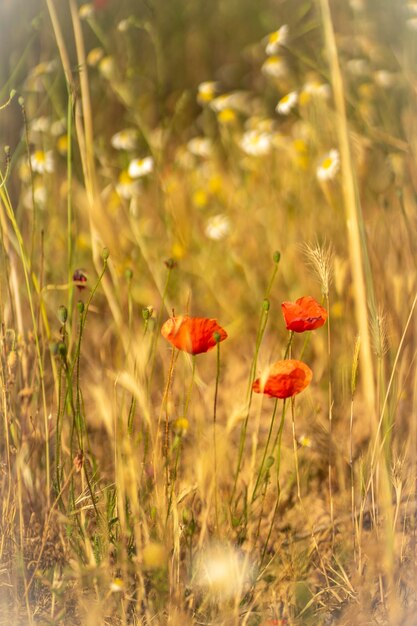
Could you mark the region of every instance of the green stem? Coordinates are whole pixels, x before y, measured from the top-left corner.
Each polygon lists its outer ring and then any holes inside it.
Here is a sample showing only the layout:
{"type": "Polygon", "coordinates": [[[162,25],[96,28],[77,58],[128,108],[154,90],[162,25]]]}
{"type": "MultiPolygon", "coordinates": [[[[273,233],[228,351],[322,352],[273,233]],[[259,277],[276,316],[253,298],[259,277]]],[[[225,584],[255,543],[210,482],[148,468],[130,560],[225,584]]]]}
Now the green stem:
{"type": "Polygon", "coordinates": [[[263,472],[264,467],[267,454],[275,420],[278,403],[278,399],[275,399],[274,407],[267,439],[261,464],[253,492],[251,502],[253,503],[256,498],[259,485],[262,478],[263,472]]]}
{"type": "Polygon", "coordinates": [[[216,374],[215,390],[214,395],[213,420],[213,442],[214,464],[214,488],[215,510],[216,529],[217,535],[219,530],[218,498],[218,485],[217,462],[217,453],[216,432],[217,410],[217,405],[218,393],[220,374],[220,336],[217,342],[216,374]]]}
{"type": "Polygon", "coordinates": [[[284,399],[282,410],[281,418],[277,434],[276,442],[277,452],[276,467],[277,489],[277,495],[276,502],[270,525],[267,536],[261,556],[260,567],[261,567],[264,561],[268,546],[275,520],[279,505],[281,493],[280,480],[281,453],[282,437],[286,408],[286,399],[284,399]]]}

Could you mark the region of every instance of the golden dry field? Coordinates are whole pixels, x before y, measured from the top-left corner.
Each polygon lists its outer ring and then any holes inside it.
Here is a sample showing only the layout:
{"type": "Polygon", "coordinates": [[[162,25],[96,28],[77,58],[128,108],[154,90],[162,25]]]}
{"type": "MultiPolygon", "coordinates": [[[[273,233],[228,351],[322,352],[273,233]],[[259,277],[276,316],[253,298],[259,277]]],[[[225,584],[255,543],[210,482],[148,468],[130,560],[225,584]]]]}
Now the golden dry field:
{"type": "Polygon", "coordinates": [[[0,625],[25,626],[417,626],[417,2],[400,0],[48,0],[0,0],[0,625]]]}

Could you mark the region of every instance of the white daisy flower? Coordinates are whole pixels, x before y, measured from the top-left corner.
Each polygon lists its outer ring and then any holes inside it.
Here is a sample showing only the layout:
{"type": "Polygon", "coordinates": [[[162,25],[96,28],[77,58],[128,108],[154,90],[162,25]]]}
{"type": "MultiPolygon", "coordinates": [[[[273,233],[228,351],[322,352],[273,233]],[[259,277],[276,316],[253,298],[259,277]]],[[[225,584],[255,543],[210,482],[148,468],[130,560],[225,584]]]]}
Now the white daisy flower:
{"type": "Polygon", "coordinates": [[[317,168],[316,172],[317,178],[321,181],[326,181],[334,179],[340,168],[340,157],[338,149],[332,149],[323,157],[320,163],[317,168]]]}
{"type": "Polygon", "coordinates": [[[217,92],[218,86],[217,82],[213,81],[206,81],[201,83],[198,87],[197,100],[199,104],[203,105],[208,103],[212,101],[215,96],[216,92],[217,92]]]}
{"type": "Polygon", "coordinates": [[[275,111],[281,115],[287,115],[294,109],[297,104],[298,100],[298,95],[296,91],[292,91],[287,94],[282,98],[279,101],[276,107],[275,111]]]}
{"type": "Polygon", "coordinates": [[[137,178],[145,176],[149,174],[153,171],[154,167],[154,161],[152,156],[148,156],[142,159],[137,158],[132,160],[129,164],[128,173],[131,178],[137,178]]]}
{"type": "Polygon", "coordinates": [[[381,87],[388,88],[393,86],[396,82],[396,74],[387,70],[379,70],[374,73],[374,77],[375,83],[381,87]]]}
{"type": "Polygon", "coordinates": [[[90,18],[94,15],[94,8],[92,4],[90,3],[85,3],[80,6],[79,11],[79,15],[80,19],[84,20],[90,18]]]}
{"type": "Polygon", "coordinates": [[[130,199],[139,195],[141,189],[140,182],[129,175],[128,171],[124,170],[120,173],[116,187],[116,191],[120,197],[126,199],[130,199]]]}
{"type": "Polygon", "coordinates": [[[270,76],[276,78],[282,78],[286,76],[288,72],[287,64],[283,58],[279,56],[271,56],[266,59],[262,66],[261,70],[265,75],[270,76]]]}
{"type": "Polygon", "coordinates": [[[218,241],[223,239],[229,234],[230,230],[230,221],[228,217],[224,214],[219,214],[211,217],[207,220],[204,232],[207,237],[212,240],[218,241]]]}
{"type": "Polygon", "coordinates": [[[33,119],[31,123],[30,124],[30,131],[36,133],[45,133],[49,131],[50,129],[51,124],[50,119],[46,116],[40,116],[40,117],[33,119]]]}
{"type": "Polygon", "coordinates": [[[104,50],[100,47],[96,47],[92,49],[91,49],[87,55],[86,59],[87,63],[90,67],[94,67],[98,65],[99,62],[103,59],[104,55],[104,50]]]}
{"type": "Polygon", "coordinates": [[[123,591],[124,589],[124,584],[122,579],[120,578],[114,578],[110,584],[110,591],[114,593],[119,593],[123,591]]]}
{"type": "Polygon", "coordinates": [[[37,207],[44,209],[46,205],[47,201],[47,190],[45,186],[36,180],[33,192],[32,194],[32,189],[28,189],[25,193],[23,197],[23,203],[26,208],[33,210],[33,199],[37,207]]]}
{"type": "Polygon", "coordinates": [[[367,75],[369,71],[369,65],[366,59],[360,58],[355,58],[348,61],[347,60],[346,67],[349,73],[353,75],[358,77],[362,77],[367,75]]]}
{"type": "Polygon", "coordinates": [[[326,83],[322,83],[316,80],[312,80],[305,83],[303,87],[303,92],[311,96],[316,96],[321,98],[326,99],[330,98],[331,94],[331,90],[330,85],[326,83]]]}
{"type": "Polygon", "coordinates": [[[267,36],[266,54],[270,56],[277,54],[282,46],[285,46],[288,41],[289,28],[286,24],[281,26],[278,30],[271,33],[267,36]]]}
{"type": "Polygon", "coordinates": [[[187,145],[189,152],[196,156],[207,158],[212,155],[213,149],[212,143],[210,139],[202,137],[195,137],[188,142],[187,145]]]}
{"type": "Polygon", "coordinates": [[[256,130],[250,130],[245,132],[240,141],[240,146],[245,153],[251,156],[262,156],[266,155],[271,151],[272,145],[272,138],[270,134],[256,130]]]}
{"type": "Polygon", "coordinates": [[[232,109],[243,113],[247,113],[250,105],[249,100],[249,96],[247,92],[243,91],[234,92],[223,94],[214,98],[210,103],[210,108],[217,113],[227,109],[232,109]]]}
{"type": "Polygon", "coordinates": [[[137,141],[137,137],[136,130],[132,128],[128,128],[115,133],[112,137],[110,141],[112,146],[117,150],[133,150],[136,146],[137,141]]]}
{"type": "Polygon", "coordinates": [[[54,164],[53,153],[50,151],[36,150],[31,156],[31,165],[33,171],[41,174],[46,173],[52,173],[54,170],[54,164]]]}
{"type": "Polygon", "coordinates": [[[61,120],[55,120],[51,125],[50,130],[51,134],[55,137],[57,137],[61,135],[66,132],[66,124],[64,119],[59,119],[61,120]]]}
{"type": "Polygon", "coordinates": [[[98,67],[100,72],[106,79],[110,79],[114,76],[115,72],[115,64],[114,60],[112,56],[104,56],[99,63],[98,67]]]}

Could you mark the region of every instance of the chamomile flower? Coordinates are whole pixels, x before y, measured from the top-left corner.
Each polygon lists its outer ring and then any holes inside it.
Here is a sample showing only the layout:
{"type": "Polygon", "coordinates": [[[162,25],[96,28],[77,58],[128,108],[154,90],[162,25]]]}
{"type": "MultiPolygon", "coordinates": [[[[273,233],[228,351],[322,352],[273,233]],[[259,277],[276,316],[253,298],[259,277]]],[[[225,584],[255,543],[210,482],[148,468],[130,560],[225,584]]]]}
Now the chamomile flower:
{"type": "Polygon", "coordinates": [[[292,91],[287,94],[279,100],[275,110],[281,115],[287,115],[294,109],[297,104],[298,100],[298,95],[296,91],[292,91]]]}
{"type": "Polygon", "coordinates": [[[66,132],[66,127],[65,120],[61,119],[57,120],[56,120],[51,124],[50,129],[51,134],[55,137],[59,137],[61,135],[66,132]]]}
{"type": "Polygon", "coordinates": [[[136,196],[140,193],[140,183],[131,176],[128,171],[124,170],[119,174],[118,182],[116,185],[116,190],[120,198],[130,199],[136,196]]]}
{"type": "Polygon", "coordinates": [[[44,210],[47,202],[47,189],[40,180],[36,180],[34,186],[34,190],[30,189],[29,188],[23,197],[23,203],[26,208],[33,210],[33,200],[36,206],[44,210]]]}
{"type": "Polygon", "coordinates": [[[198,86],[197,101],[199,104],[203,105],[207,104],[211,102],[215,96],[218,88],[218,84],[214,81],[205,81],[198,86]]]}
{"type": "Polygon", "coordinates": [[[33,133],[45,133],[49,131],[50,129],[51,124],[50,119],[46,116],[40,116],[40,117],[33,119],[30,125],[30,132],[33,133]]]}
{"type": "Polygon", "coordinates": [[[50,61],[44,61],[40,63],[34,67],[31,73],[32,76],[39,76],[52,73],[57,67],[57,62],[54,60],[50,61]]]}
{"type": "Polygon", "coordinates": [[[104,50],[100,47],[96,47],[92,49],[91,49],[87,55],[86,59],[87,63],[90,67],[96,67],[103,58],[104,56],[104,50]]]}
{"type": "Polygon", "coordinates": [[[80,19],[85,20],[91,18],[94,14],[94,8],[92,4],[90,3],[85,3],[80,6],[79,11],[79,15],[80,19]]]}
{"type": "Polygon", "coordinates": [[[307,435],[305,434],[303,434],[298,437],[298,443],[300,447],[306,447],[310,448],[312,446],[312,442],[311,438],[307,435]]]}
{"type": "Polygon", "coordinates": [[[347,61],[346,66],[348,72],[354,76],[361,77],[366,76],[369,71],[369,65],[366,59],[360,58],[354,58],[347,61]]]}
{"type": "Polygon", "coordinates": [[[316,80],[310,80],[305,83],[300,91],[299,96],[299,104],[302,108],[307,105],[314,100],[319,101],[325,101],[329,99],[331,95],[331,89],[329,85],[325,83],[321,83],[316,80]]]}
{"type": "Polygon", "coordinates": [[[251,156],[263,156],[270,153],[272,146],[272,138],[270,134],[265,132],[260,132],[257,130],[250,130],[245,132],[240,141],[240,146],[245,153],[251,156]]]}
{"type": "Polygon", "coordinates": [[[211,101],[209,107],[217,113],[218,113],[226,109],[232,109],[239,112],[244,113],[248,113],[250,107],[249,98],[249,94],[244,91],[237,91],[233,92],[222,94],[216,97],[211,101]]]}
{"type": "Polygon", "coordinates": [[[136,130],[132,128],[128,128],[115,133],[112,137],[110,141],[112,146],[117,150],[132,150],[136,147],[137,141],[137,137],[136,130]]]}
{"type": "Polygon", "coordinates": [[[220,124],[226,126],[230,126],[234,125],[237,120],[237,115],[235,111],[231,108],[225,108],[220,111],[217,115],[217,119],[219,123],[220,124]]]}
{"type": "Polygon", "coordinates": [[[51,151],[36,150],[31,156],[30,163],[31,161],[32,170],[40,174],[48,173],[52,173],[54,170],[54,162],[53,155],[51,151]]]}
{"type": "Polygon", "coordinates": [[[154,167],[154,162],[153,157],[148,156],[141,159],[137,158],[133,159],[129,164],[128,171],[129,176],[133,178],[138,178],[143,177],[149,174],[153,171],[154,167]]]}
{"type": "Polygon", "coordinates": [[[65,156],[67,154],[68,150],[68,135],[64,134],[57,138],[56,145],[57,150],[61,156],[65,156]]]}
{"type": "Polygon", "coordinates": [[[230,220],[226,215],[222,214],[218,214],[209,218],[206,223],[205,230],[205,235],[210,239],[215,241],[219,241],[225,238],[229,234],[230,230],[230,220]]]}
{"type": "Polygon", "coordinates": [[[385,88],[389,88],[395,85],[397,78],[396,74],[387,70],[379,70],[374,73],[374,77],[375,83],[381,87],[385,88]]]}
{"type": "Polygon", "coordinates": [[[283,58],[279,56],[269,56],[265,61],[262,66],[261,71],[266,75],[275,78],[282,78],[286,76],[288,72],[287,64],[283,58]]]}
{"type": "Polygon", "coordinates": [[[196,137],[187,142],[187,147],[190,153],[194,155],[206,158],[212,155],[213,149],[212,143],[210,139],[202,137],[196,137]]]}
{"type": "Polygon", "coordinates": [[[123,591],[124,589],[124,583],[122,579],[120,578],[114,578],[110,584],[110,591],[114,593],[119,593],[123,591]]]}
{"type": "Polygon", "coordinates": [[[267,35],[266,54],[270,56],[277,54],[282,46],[285,46],[288,41],[289,28],[288,25],[284,24],[277,30],[267,35]]]}
{"type": "Polygon", "coordinates": [[[111,79],[115,73],[115,62],[112,56],[104,56],[99,63],[98,68],[103,77],[107,79],[111,79]]]}
{"type": "Polygon", "coordinates": [[[197,555],[195,560],[194,567],[193,583],[197,590],[204,593],[205,597],[209,596],[224,600],[230,598],[236,598],[242,596],[247,588],[251,585],[255,575],[255,570],[253,565],[247,555],[241,551],[237,550],[231,545],[218,543],[208,546],[197,555]]]}
{"type": "Polygon", "coordinates": [[[339,151],[336,149],[332,149],[323,157],[320,163],[317,168],[316,172],[317,178],[321,181],[326,181],[334,179],[340,168],[340,160],[339,151]]]}
{"type": "Polygon", "coordinates": [[[174,423],[174,427],[176,434],[182,436],[186,435],[189,427],[189,422],[185,417],[181,417],[176,419],[174,423]]]}

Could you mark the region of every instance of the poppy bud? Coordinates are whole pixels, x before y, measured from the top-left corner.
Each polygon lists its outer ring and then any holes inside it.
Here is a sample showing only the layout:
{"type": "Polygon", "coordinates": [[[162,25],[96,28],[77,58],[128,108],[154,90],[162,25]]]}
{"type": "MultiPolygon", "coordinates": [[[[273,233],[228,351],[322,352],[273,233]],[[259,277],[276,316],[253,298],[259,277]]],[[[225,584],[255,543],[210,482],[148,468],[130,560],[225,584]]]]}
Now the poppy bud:
{"type": "Polygon", "coordinates": [[[263,308],[264,311],[268,312],[270,308],[270,301],[268,299],[264,299],[262,304],[263,308]]]}
{"type": "Polygon", "coordinates": [[[213,333],[213,337],[217,345],[221,340],[221,336],[220,333],[216,331],[216,332],[213,333]]]}
{"type": "Polygon", "coordinates": [[[67,308],[63,305],[60,305],[58,309],[58,318],[61,323],[61,324],[65,324],[67,320],[68,314],[67,308]]]}
{"type": "Polygon", "coordinates": [[[127,268],[125,271],[125,276],[128,281],[131,281],[133,277],[133,272],[131,268],[127,268]]]}
{"type": "Polygon", "coordinates": [[[102,251],[102,257],[105,262],[106,262],[110,255],[109,249],[106,246],[102,251]]]}
{"type": "Polygon", "coordinates": [[[142,309],[142,316],[145,321],[149,320],[152,316],[153,311],[152,307],[146,307],[142,309]]]}
{"type": "Polygon", "coordinates": [[[275,251],[273,255],[273,258],[274,262],[278,264],[280,260],[281,255],[279,251],[275,251]]]}
{"type": "Polygon", "coordinates": [[[85,287],[84,285],[79,283],[83,283],[87,282],[87,276],[85,272],[81,269],[76,269],[74,272],[73,277],[73,281],[78,284],[77,285],[77,286],[80,291],[84,289],[85,287]]]}
{"type": "Polygon", "coordinates": [[[80,300],[77,304],[77,308],[79,312],[80,315],[82,315],[84,311],[84,303],[81,301],[80,300]]]}
{"type": "Polygon", "coordinates": [[[171,270],[175,268],[177,266],[177,262],[172,258],[169,258],[164,261],[164,262],[167,268],[171,270]]]}

